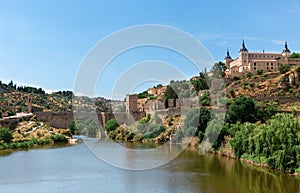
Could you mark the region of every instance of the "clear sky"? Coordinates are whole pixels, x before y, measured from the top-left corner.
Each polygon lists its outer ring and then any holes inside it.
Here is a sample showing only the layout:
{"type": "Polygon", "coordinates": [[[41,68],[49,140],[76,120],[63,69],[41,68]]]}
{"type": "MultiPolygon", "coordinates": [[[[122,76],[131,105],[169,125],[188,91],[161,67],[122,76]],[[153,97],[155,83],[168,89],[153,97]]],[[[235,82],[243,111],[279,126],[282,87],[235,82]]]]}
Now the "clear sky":
{"type": "MultiPolygon", "coordinates": [[[[300,17],[300,1],[296,0],[278,1],[280,0],[250,1],[206,1],[152,0],[88,1],[54,0],[42,1],[32,0],[22,1],[8,0],[4,1],[0,0],[0,80],[6,82],[13,80],[20,84],[37,86],[49,90],[61,90],[65,89],[72,90],[76,74],[83,59],[91,48],[98,42],[109,34],[126,27],[143,24],[158,24],[169,25],[188,32],[200,41],[211,53],[215,61],[223,60],[226,53],[226,48],[230,49],[231,57],[236,57],[242,41],[244,38],[249,51],[269,51],[282,52],[284,45],[284,41],[288,40],[290,51],[300,51],[299,21],[300,17]]],[[[115,62],[133,63],[151,58],[153,54],[160,50],[156,51],[147,56],[139,57],[133,53],[129,53],[121,60],[115,62]]],[[[111,85],[107,85],[100,89],[97,94],[109,97],[111,85]]],[[[191,72],[192,77],[200,72],[191,72]]],[[[108,73],[115,73],[112,68],[108,73]]],[[[186,65],[183,60],[182,65],[186,65]]]]}

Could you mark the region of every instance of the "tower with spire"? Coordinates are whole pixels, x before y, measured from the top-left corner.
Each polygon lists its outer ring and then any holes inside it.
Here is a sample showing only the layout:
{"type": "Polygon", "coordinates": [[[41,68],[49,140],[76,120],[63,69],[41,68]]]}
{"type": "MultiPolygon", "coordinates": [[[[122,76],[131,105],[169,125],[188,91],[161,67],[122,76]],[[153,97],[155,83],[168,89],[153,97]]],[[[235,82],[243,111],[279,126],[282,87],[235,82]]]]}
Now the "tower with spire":
{"type": "Polygon", "coordinates": [[[289,57],[291,53],[288,47],[287,41],[285,41],[285,45],[284,50],[283,49],[282,55],[285,56],[289,57]]]}
{"type": "Polygon", "coordinates": [[[242,49],[241,47],[240,52],[248,52],[247,48],[245,47],[245,43],[243,39],[242,44],[242,49]]]}
{"type": "Polygon", "coordinates": [[[224,63],[226,67],[226,69],[229,69],[230,67],[230,63],[233,61],[230,55],[229,50],[230,49],[227,49],[227,53],[225,58],[224,59],[224,63]]]}
{"type": "Polygon", "coordinates": [[[248,54],[248,50],[245,45],[245,41],[243,39],[242,44],[242,46],[239,52],[239,58],[241,62],[242,65],[240,67],[240,71],[244,71],[247,68],[249,60],[248,54]]]}

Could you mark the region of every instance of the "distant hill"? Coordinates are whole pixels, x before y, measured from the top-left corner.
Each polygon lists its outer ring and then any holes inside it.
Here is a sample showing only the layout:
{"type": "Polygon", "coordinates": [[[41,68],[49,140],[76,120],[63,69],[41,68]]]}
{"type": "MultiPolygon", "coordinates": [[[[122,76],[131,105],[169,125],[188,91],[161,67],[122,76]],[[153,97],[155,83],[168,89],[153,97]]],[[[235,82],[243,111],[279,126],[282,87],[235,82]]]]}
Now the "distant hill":
{"type": "MultiPolygon", "coordinates": [[[[65,111],[69,112],[72,111],[72,105],[73,91],[62,91],[54,92],[48,95],[42,88],[38,88],[27,86],[19,86],[15,85],[12,80],[10,83],[6,84],[0,81],[0,108],[2,112],[8,111],[11,112],[28,112],[28,104],[31,103],[36,109],[44,111],[54,111],[56,112],[61,111],[65,111]]],[[[112,112],[111,100],[106,99],[102,97],[99,97],[91,99],[87,97],[76,97],[76,102],[81,101],[80,103],[88,104],[85,110],[89,111],[94,110],[95,106],[97,110],[103,112],[112,112]]]]}

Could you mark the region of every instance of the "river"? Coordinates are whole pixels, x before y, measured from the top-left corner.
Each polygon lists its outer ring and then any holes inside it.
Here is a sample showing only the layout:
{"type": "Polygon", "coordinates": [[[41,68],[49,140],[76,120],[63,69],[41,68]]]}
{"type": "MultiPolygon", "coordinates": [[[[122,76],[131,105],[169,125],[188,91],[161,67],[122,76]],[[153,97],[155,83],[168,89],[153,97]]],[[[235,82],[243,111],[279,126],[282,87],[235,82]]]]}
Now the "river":
{"type": "MultiPolygon", "coordinates": [[[[259,168],[234,160],[209,154],[199,155],[197,151],[188,149],[183,152],[175,159],[169,163],[153,169],[137,171],[131,171],[114,167],[102,161],[90,151],[84,143],[76,145],[57,148],[41,149],[36,149],[25,151],[17,151],[7,154],[1,154],[0,159],[0,192],[7,193],[25,193],[62,192],[60,193],[79,192],[89,193],[96,192],[184,192],[225,193],[295,193],[300,192],[300,179],[279,172],[269,171],[259,168]]],[[[106,151],[111,151],[110,146],[112,142],[92,140],[90,141],[106,151]]],[[[129,145],[133,149],[136,145],[129,145]]],[[[143,149],[143,144],[138,146],[143,149]]],[[[169,146],[174,148],[175,144],[169,146]]]]}

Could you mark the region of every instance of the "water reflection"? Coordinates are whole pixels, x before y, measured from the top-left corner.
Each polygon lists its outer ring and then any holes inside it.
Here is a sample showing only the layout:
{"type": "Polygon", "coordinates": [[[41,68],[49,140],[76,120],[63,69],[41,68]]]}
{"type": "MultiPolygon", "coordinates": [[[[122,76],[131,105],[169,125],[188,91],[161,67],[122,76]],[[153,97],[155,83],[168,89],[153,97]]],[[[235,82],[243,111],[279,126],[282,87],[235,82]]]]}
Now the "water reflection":
{"type": "MultiPolygon", "coordinates": [[[[197,150],[191,149],[187,149],[171,162],[155,169],[140,171],[133,171],[115,168],[101,161],[89,151],[89,150],[83,143],[75,146],[53,149],[43,149],[13,152],[7,156],[0,157],[0,192],[92,192],[189,192],[234,193],[282,193],[289,192],[293,193],[300,192],[300,179],[277,172],[269,171],[226,158],[208,154],[200,156],[197,150]]],[[[137,162],[143,162],[154,161],[141,157],[130,157],[130,155],[122,154],[117,157],[120,162],[127,162],[130,164],[137,162]]],[[[110,142],[90,140],[97,147],[108,153],[112,151],[110,142]]],[[[141,144],[121,144],[126,147],[143,149],[153,147],[141,144]]],[[[173,149],[179,148],[175,144],[164,150],[166,155],[173,149]]]]}

